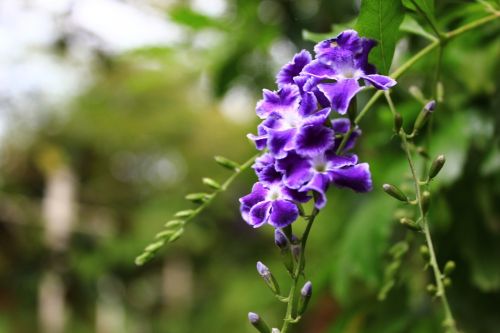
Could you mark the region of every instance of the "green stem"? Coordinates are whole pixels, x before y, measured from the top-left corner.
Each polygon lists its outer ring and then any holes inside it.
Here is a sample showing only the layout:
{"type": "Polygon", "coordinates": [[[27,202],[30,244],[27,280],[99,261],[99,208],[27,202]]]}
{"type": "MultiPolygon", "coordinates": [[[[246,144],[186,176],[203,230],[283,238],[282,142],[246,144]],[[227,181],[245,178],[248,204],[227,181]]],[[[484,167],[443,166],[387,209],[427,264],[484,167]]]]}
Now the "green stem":
{"type": "Polygon", "coordinates": [[[305,265],[305,251],[307,242],[309,235],[311,229],[315,219],[319,212],[315,207],[310,216],[307,217],[307,223],[306,228],[302,236],[300,254],[298,262],[295,263],[294,272],[292,275],[292,282],[289,293],[288,298],[288,303],[286,313],[280,333],[287,333],[290,326],[298,321],[301,318],[299,317],[294,318],[295,313],[297,288],[300,277],[303,273],[305,265]]]}
{"type": "Polygon", "coordinates": [[[421,16],[425,17],[424,18],[428,23],[431,27],[434,32],[439,39],[442,39],[443,37],[442,33],[440,31],[437,27],[433,19],[428,16],[420,7],[414,0],[411,0],[412,3],[415,7],[421,16]]]}
{"type": "Polygon", "coordinates": [[[418,200],[418,204],[422,228],[424,232],[427,245],[429,249],[430,260],[430,264],[433,270],[437,291],[436,296],[441,299],[445,315],[445,319],[444,323],[450,333],[458,333],[455,320],[451,311],[447,298],[445,288],[442,281],[443,276],[440,270],[434,248],[430,232],[427,218],[422,205],[422,194],[420,182],[418,178],[411,154],[409,145],[405,133],[401,130],[400,135],[410,168],[415,187],[416,195],[418,200]]]}

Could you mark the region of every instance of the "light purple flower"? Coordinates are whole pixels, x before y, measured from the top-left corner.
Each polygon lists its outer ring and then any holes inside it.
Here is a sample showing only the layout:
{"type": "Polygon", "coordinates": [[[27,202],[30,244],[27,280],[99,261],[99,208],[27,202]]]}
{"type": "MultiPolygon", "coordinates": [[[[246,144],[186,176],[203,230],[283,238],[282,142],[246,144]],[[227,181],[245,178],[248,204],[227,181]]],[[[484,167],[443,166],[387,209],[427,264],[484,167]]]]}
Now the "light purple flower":
{"type": "Polygon", "coordinates": [[[378,89],[385,90],[395,85],[396,81],[387,76],[375,74],[375,69],[372,65],[368,63],[368,54],[375,44],[375,42],[369,39],[359,37],[356,31],[352,30],[346,30],[333,39],[328,40],[318,43],[315,47],[316,59],[303,68],[303,73],[323,80],[327,79],[336,81],[333,83],[319,83],[318,88],[329,100],[332,108],[341,114],[346,114],[351,99],[362,89],[357,80],[363,79],[366,84],[372,85],[378,89]]]}
{"type": "Polygon", "coordinates": [[[239,199],[241,205],[240,209],[243,219],[249,224],[256,228],[268,223],[276,228],[282,228],[287,226],[294,222],[299,217],[299,211],[296,202],[307,202],[310,198],[306,194],[288,188],[282,184],[276,184],[268,185],[258,182],[253,187],[251,193],[239,199]]]}

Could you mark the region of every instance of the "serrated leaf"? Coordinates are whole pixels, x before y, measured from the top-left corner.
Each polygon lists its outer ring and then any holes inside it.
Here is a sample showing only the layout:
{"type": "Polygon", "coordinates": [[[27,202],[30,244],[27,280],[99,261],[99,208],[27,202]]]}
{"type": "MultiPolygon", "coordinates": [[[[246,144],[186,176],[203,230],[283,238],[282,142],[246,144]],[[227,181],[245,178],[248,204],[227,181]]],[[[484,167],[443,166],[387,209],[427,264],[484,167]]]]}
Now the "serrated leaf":
{"type": "Polygon", "coordinates": [[[399,28],[404,16],[404,9],[400,0],[363,0],[361,6],[360,13],[356,25],[356,29],[362,36],[372,38],[378,41],[378,45],[370,52],[370,62],[373,63],[381,74],[386,74],[389,72],[395,49],[396,43],[400,35],[399,28]]]}
{"type": "Polygon", "coordinates": [[[423,37],[429,40],[434,41],[438,39],[433,35],[425,30],[411,15],[405,15],[404,19],[400,27],[400,31],[412,33],[423,37]]]}

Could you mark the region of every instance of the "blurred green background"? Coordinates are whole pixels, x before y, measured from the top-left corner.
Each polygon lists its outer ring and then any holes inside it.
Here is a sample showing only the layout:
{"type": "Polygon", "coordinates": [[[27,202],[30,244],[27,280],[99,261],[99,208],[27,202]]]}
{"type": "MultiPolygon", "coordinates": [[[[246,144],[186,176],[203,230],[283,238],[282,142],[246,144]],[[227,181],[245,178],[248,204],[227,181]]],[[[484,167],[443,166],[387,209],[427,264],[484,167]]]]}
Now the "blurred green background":
{"type": "MultiPolygon", "coordinates": [[[[0,6],[0,37],[8,41],[29,34],[23,54],[15,44],[1,43],[0,106],[2,126],[0,150],[0,332],[161,332],[166,333],[211,332],[254,332],[246,318],[248,311],[259,312],[272,326],[278,326],[285,310],[256,275],[255,262],[262,259],[286,288],[287,277],[273,242],[273,229],[267,226],[255,231],[240,218],[237,199],[248,192],[256,177],[248,170],[208,210],[187,227],[183,238],[163,249],[155,259],[143,267],[135,267],[134,259],[174,212],[191,207],[183,198],[188,192],[204,190],[200,178],[208,176],[221,181],[231,174],[213,163],[213,155],[223,155],[242,163],[256,151],[244,135],[255,130],[258,120],[253,111],[263,88],[274,89],[274,74],[297,51],[315,44],[303,39],[303,30],[328,33],[334,24],[346,23],[357,17],[358,1],[281,0],[109,1],[89,1],[33,1],[7,1],[0,6]],[[144,21],[169,23],[156,41],[146,29],[133,44],[125,44],[138,32],[125,33],[139,21],[119,19],[123,11],[146,14],[144,21]],[[36,35],[38,24],[54,24],[50,37],[36,35]],[[51,60],[42,72],[30,67],[42,58],[51,60]],[[29,86],[34,77],[51,80],[29,86]],[[104,36],[98,33],[114,30],[123,34],[104,36]],[[93,18],[95,25],[85,23],[86,16],[93,18]],[[55,102],[46,96],[58,95],[55,102]]],[[[375,190],[359,196],[346,190],[330,189],[329,203],[312,230],[307,257],[307,277],[314,282],[314,293],[308,313],[295,332],[385,332],[441,332],[441,305],[424,291],[432,278],[417,250],[424,240],[401,227],[396,219],[408,211],[381,191],[381,184],[390,182],[411,190],[405,158],[397,139],[392,137],[392,116],[381,100],[362,121],[363,134],[356,149],[361,160],[370,162],[375,190]],[[377,297],[385,282],[384,273],[391,261],[388,249],[403,239],[411,246],[396,274],[396,282],[383,302],[377,297]]],[[[444,102],[435,114],[429,155],[446,154],[447,163],[439,178],[432,184],[433,198],[430,219],[440,264],[452,259],[457,263],[448,297],[461,328],[467,332],[498,333],[500,325],[500,183],[499,122],[500,25],[495,22],[452,41],[445,49],[442,68],[444,102]]],[[[402,77],[392,93],[397,107],[409,125],[421,108],[421,103],[409,93],[417,87],[430,97],[437,54],[431,54],[402,77]]],[[[439,2],[436,10],[442,28],[451,29],[486,15],[484,3],[448,0],[439,2]]],[[[402,33],[393,64],[394,69],[428,43],[422,37],[402,33]]],[[[357,104],[362,106],[373,92],[363,92],[357,104]]]]}

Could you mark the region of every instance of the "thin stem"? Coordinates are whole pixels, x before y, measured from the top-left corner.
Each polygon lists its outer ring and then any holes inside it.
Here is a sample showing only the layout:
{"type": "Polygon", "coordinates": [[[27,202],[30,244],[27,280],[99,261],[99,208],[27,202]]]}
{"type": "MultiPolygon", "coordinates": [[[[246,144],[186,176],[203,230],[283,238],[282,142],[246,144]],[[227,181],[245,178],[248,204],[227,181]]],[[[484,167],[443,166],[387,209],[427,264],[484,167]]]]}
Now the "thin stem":
{"type": "Polygon", "coordinates": [[[421,225],[424,232],[427,245],[429,249],[430,260],[430,264],[433,270],[434,275],[437,288],[436,296],[441,299],[445,314],[445,318],[444,325],[448,328],[450,333],[458,333],[453,315],[447,299],[445,288],[442,281],[443,276],[440,270],[437,260],[430,232],[427,218],[422,205],[422,195],[420,182],[418,178],[412,157],[410,150],[410,147],[406,138],[406,134],[402,130],[399,134],[403,144],[403,150],[405,151],[410,168],[415,187],[415,191],[417,196],[421,225]]]}
{"type": "Polygon", "coordinates": [[[305,251],[309,234],[315,219],[319,212],[319,209],[314,208],[313,212],[306,218],[307,222],[306,228],[302,236],[300,253],[298,262],[295,263],[294,271],[292,275],[292,282],[289,293],[288,299],[288,303],[286,313],[280,333],[287,333],[288,330],[291,324],[296,323],[300,317],[294,318],[295,313],[296,301],[295,297],[297,293],[297,288],[300,277],[303,273],[305,265],[305,251]]]}
{"type": "Polygon", "coordinates": [[[493,14],[485,17],[472,22],[456,29],[449,32],[445,34],[447,40],[450,40],[468,31],[472,30],[493,20],[500,18],[500,12],[496,12],[493,14]]]}

